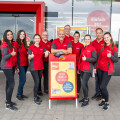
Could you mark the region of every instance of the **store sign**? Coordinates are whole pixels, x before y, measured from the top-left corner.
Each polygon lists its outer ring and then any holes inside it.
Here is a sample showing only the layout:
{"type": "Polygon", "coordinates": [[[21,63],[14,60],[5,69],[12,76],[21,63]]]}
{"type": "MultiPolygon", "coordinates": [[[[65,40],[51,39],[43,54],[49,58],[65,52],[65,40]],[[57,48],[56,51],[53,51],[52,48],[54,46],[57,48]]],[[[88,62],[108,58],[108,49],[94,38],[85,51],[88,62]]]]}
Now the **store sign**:
{"type": "Polygon", "coordinates": [[[87,22],[87,24],[90,28],[91,26],[91,31],[93,31],[93,33],[96,29],[96,28],[100,27],[104,30],[102,31],[107,31],[109,29],[110,23],[110,19],[108,15],[105,11],[100,10],[96,10],[92,12],[88,15],[87,22]]]}
{"type": "Polygon", "coordinates": [[[72,54],[73,55],[63,55],[63,57],[62,58],[56,57],[52,54],[50,54],[49,57],[49,92],[50,90],[49,95],[49,99],[67,99],[65,98],[69,99],[76,98],[77,93],[76,88],[77,87],[76,80],[76,56],[72,54]]]}
{"type": "Polygon", "coordinates": [[[62,4],[66,3],[66,2],[70,0],[53,0],[55,3],[62,4]]]}

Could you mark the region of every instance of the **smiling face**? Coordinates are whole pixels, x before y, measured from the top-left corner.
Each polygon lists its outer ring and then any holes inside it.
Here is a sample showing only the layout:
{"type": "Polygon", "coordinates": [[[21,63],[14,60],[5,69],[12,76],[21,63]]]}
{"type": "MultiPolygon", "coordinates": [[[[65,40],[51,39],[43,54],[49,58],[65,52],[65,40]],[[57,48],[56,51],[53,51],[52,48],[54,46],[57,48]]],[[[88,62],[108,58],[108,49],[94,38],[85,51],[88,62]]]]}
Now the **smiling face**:
{"type": "Polygon", "coordinates": [[[65,26],[64,30],[66,35],[70,35],[70,32],[71,28],[69,26],[65,26]]]}
{"type": "Polygon", "coordinates": [[[7,32],[7,40],[9,40],[11,42],[13,40],[13,36],[12,32],[8,31],[10,32],[7,32]]]}
{"type": "Polygon", "coordinates": [[[42,34],[42,39],[43,41],[47,41],[48,39],[48,34],[45,30],[42,34]]]}
{"type": "Polygon", "coordinates": [[[37,34],[34,38],[34,42],[37,44],[39,44],[40,40],[40,38],[37,34]]]}
{"type": "Polygon", "coordinates": [[[75,34],[74,37],[74,42],[78,42],[80,37],[79,34],[75,34]]]}
{"type": "Polygon", "coordinates": [[[90,36],[85,36],[84,40],[85,42],[85,44],[86,46],[90,44],[91,40],[90,36]]]}
{"type": "Polygon", "coordinates": [[[19,38],[20,36],[20,38],[22,41],[25,37],[25,33],[23,32],[21,32],[19,38]]]}
{"type": "Polygon", "coordinates": [[[101,29],[98,29],[96,32],[96,36],[98,40],[102,39],[103,35],[103,33],[101,29]]]}
{"type": "Polygon", "coordinates": [[[111,38],[112,39],[110,35],[109,34],[105,34],[104,37],[104,41],[108,46],[111,42],[111,38]]]}
{"type": "Polygon", "coordinates": [[[63,41],[65,37],[65,32],[61,30],[61,31],[58,32],[58,34],[59,40],[63,41]]]}

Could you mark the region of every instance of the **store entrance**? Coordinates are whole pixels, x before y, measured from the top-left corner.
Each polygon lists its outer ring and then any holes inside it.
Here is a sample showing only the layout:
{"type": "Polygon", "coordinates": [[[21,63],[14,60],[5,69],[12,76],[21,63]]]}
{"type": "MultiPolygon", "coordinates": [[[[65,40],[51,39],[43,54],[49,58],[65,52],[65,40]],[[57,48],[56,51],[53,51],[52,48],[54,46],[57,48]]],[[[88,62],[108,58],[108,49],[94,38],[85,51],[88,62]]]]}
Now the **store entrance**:
{"type": "MultiPolygon", "coordinates": [[[[18,31],[22,29],[23,30],[25,30],[27,37],[27,39],[28,45],[30,41],[33,41],[33,36],[36,32],[36,14],[32,13],[27,13],[29,14],[23,13],[25,14],[17,13],[13,13],[15,14],[9,13],[10,14],[5,13],[1,13],[0,16],[0,42],[1,44],[3,39],[3,35],[5,31],[5,30],[9,29],[13,32],[14,36],[14,42],[16,39],[16,35],[18,31]]],[[[0,62],[1,60],[1,51],[0,53],[0,62]]]]}

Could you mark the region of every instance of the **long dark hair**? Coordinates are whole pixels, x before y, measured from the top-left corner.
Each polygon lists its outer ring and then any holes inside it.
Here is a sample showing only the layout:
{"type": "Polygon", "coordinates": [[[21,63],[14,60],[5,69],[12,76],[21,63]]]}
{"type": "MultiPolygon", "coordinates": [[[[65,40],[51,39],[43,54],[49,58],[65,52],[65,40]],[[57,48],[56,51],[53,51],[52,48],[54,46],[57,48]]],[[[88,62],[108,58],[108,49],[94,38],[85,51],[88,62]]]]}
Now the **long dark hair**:
{"type": "MultiPolygon", "coordinates": [[[[7,38],[7,33],[10,32],[11,32],[13,36],[13,32],[10,30],[6,30],[3,35],[3,41],[5,41],[8,45],[8,46],[12,52],[13,45],[12,47],[12,45],[9,40],[7,38]]],[[[13,38],[12,41],[11,42],[13,42],[13,38]]]]}
{"type": "MultiPolygon", "coordinates": [[[[114,43],[113,40],[112,36],[110,32],[107,32],[103,34],[105,35],[103,36],[108,35],[111,37],[110,42],[111,46],[111,50],[113,50],[114,43]]],[[[104,45],[101,50],[102,51],[105,49],[103,48],[107,45],[106,44],[104,40],[104,45]]]]}
{"type": "Polygon", "coordinates": [[[16,40],[19,46],[20,49],[21,47],[21,41],[20,36],[21,32],[24,32],[25,36],[24,40],[23,38],[23,43],[26,49],[27,49],[26,34],[24,30],[19,30],[17,34],[17,36],[16,40]]]}

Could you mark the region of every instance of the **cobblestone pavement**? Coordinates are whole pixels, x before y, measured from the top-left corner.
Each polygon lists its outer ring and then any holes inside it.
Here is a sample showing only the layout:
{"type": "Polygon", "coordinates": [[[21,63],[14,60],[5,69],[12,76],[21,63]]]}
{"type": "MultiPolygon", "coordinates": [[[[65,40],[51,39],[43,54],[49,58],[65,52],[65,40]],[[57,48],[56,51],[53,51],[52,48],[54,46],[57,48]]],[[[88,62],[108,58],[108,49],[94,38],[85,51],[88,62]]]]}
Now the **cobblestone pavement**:
{"type": "MultiPolygon", "coordinates": [[[[90,100],[89,105],[83,108],[82,109],[80,103],[78,103],[78,109],[76,109],[75,105],[75,101],[74,99],[66,100],[52,100],[52,107],[49,111],[48,104],[49,106],[48,102],[49,98],[47,94],[45,94],[41,97],[43,101],[40,106],[33,103],[33,81],[30,73],[27,73],[27,81],[24,88],[24,95],[26,95],[30,98],[23,100],[25,101],[20,101],[16,99],[16,95],[18,83],[18,76],[16,73],[15,78],[15,82],[16,82],[14,91],[12,99],[12,101],[17,103],[18,111],[14,111],[6,110],[5,107],[5,77],[3,73],[1,71],[0,76],[0,120],[120,120],[120,77],[112,77],[112,78],[109,84],[108,88],[110,95],[110,106],[109,110],[105,111],[102,110],[102,108],[98,107],[98,101],[94,101],[90,99],[90,100]]],[[[89,96],[91,99],[91,97],[94,93],[95,86],[95,82],[94,78],[91,78],[89,81],[89,96]]],[[[83,96],[82,91],[81,91],[79,100],[83,96]]]]}

